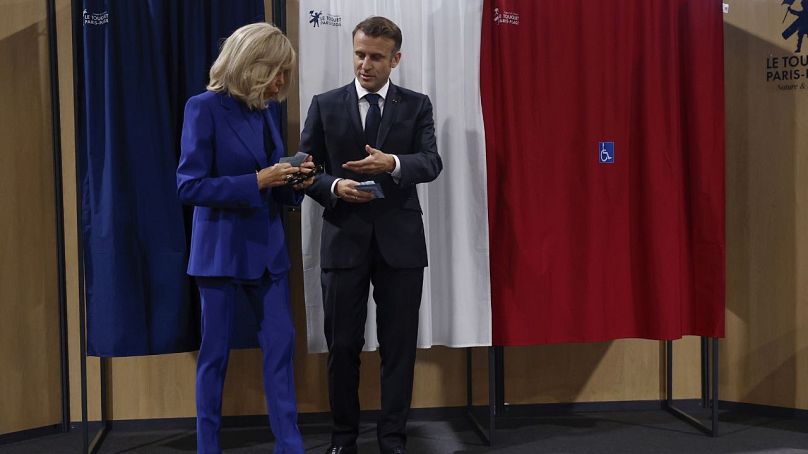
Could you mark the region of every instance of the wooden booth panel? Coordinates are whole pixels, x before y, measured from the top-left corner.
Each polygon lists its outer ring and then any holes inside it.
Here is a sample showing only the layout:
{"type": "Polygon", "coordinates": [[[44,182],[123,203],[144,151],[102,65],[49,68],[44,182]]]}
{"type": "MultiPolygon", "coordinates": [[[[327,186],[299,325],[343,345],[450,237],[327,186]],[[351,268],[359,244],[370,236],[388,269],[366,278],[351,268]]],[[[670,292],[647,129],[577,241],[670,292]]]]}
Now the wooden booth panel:
{"type": "Polygon", "coordinates": [[[0,71],[0,137],[2,141],[0,152],[0,305],[0,360],[3,365],[0,381],[0,434],[52,425],[61,422],[61,397],[58,317],[59,313],[51,133],[50,77],[45,2],[33,1],[3,2],[3,13],[0,17],[0,71]]]}
{"type": "MultiPolygon", "coordinates": [[[[727,338],[721,342],[721,398],[725,400],[808,409],[808,300],[808,213],[807,143],[806,90],[785,91],[765,81],[767,55],[792,55],[795,42],[781,39],[783,11],[775,2],[733,1],[726,17],[727,168],[727,338]]],[[[624,340],[607,343],[507,348],[506,353],[506,400],[511,403],[572,402],[659,399],[663,393],[661,343],[642,340],[624,340]]],[[[113,415],[117,419],[193,416],[193,353],[161,357],[112,360],[113,415]]],[[[465,351],[436,348],[419,352],[413,403],[415,407],[457,406],[465,402],[465,351]]],[[[293,217],[289,235],[295,268],[293,275],[293,303],[298,336],[296,378],[301,412],[327,411],[324,355],[305,354],[305,319],[302,300],[298,227],[299,221],[293,217]]],[[[236,352],[228,379],[225,401],[225,414],[252,414],[264,411],[257,351],[236,352]]],[[[676,342],[676,397],[696,397],[699,391],[697,338],[690,338],[676,342]]],[[[362,402],[366,408],[378,408],[378,361],[373,353],[363,355],[362,402]]],[[[487,397],[487,364],[484,349],[475,349],[475,401],[482,404],[487,397]]],[[[297,147],[299,100],[293,95],[289,102],[289,149],[297,147]]],[[[297,42],[297,1],[289,1],[288,6],[290,37],[297,42]]],[[[75,199],[66,202],[68,232],[74,240],[75,199]]],[[[62,81],[69,72],[69,54],[60,49],[62,81]]],[[[75,269],[68,268],[71,301],[75,301],[75,269]]],[[[63,122],[72,121],[72,106],[63,98],[63,122]]],[[[78,389],[77,372],[72,359],[71,389],[78,389]]],[[[71,315],[72,346],[78,338],[75,317],[71,315]]],[[[71,172],[65,155],[66,182],[71,172]]],[[[75,263],[68,248],[68,265],[75,263]]],[[[91,381],[91,397],[98,392],[91,381]]],[[[73,399],[74,419],[78,400],[73,399]]]]}
{"type": "Polygon", "coordinates": [[[749,403],[806,409],[808,405],[808,242],[808,129],[808,42],[804,43],[803,54],[795,54],[797,33],[785,41],[781,34],[795,19],[780,2],[733,1],[725,18],[725,59],[727,114],[726,186],[727,190],[727,341],[723,343],[722,378],[722,399],[749,403]],[[794,70],[802,76],[793,79],[794,70]]]}
{"type": "MultiPolygon", "coordinates": [[[[72,35],[71,0],[55,0],[57,35],[57,45],[59,81],[62,161],[65,255],[66,267],[65,271],[67,306],[68,348],[68,369],[70,388],[70,421],[81,421],[79,309],[77,218],[75,143],[75,120],[74,116],[72,35]]],[[[100,407],[99,362],[97,358],[89,358],[87,363],[88,415],[91,420],[100,420],[100,407]]]]}

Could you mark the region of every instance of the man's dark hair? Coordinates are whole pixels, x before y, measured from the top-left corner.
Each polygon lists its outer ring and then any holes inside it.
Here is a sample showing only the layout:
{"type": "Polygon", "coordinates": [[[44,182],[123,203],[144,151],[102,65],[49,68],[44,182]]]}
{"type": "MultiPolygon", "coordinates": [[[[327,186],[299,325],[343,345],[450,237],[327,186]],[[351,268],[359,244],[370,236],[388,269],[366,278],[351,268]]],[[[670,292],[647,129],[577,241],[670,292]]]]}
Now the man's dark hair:
{"type": "Polygon", "coordinates": [[[352,38],[355,37],[356,32],[360,30],[366,35],[370,37],[382,37],[394,40],[394,52],[398,52],[401,48],[402,38],[402,34],[400,28],[393,22],[385,17],[377,16],[371,16],[357,24],[352,33],[352,38]]]}

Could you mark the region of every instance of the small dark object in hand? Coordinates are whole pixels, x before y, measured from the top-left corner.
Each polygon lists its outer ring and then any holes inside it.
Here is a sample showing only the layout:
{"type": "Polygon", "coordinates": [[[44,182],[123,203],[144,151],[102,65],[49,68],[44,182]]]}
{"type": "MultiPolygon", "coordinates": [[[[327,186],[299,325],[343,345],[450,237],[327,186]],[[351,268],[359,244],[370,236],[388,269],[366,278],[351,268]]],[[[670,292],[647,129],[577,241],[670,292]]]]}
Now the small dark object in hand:
{"type": "Polygon", "coordinates": [[[287,183],[289,185],[296,185],[301,183],[306,180],[315,176],[316,175],[324,172],[324,168],[322,164],[320,165],[316,165],[314,169],[308,172],[298,172],[289,176],[292,178],[288,178],[287,183]]]}

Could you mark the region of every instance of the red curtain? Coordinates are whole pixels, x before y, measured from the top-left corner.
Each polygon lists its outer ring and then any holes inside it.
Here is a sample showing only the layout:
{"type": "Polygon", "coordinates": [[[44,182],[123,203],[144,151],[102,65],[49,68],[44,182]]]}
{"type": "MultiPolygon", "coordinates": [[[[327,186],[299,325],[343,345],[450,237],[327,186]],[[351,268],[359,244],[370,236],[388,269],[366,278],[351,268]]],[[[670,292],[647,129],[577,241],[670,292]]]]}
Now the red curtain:
{"type": "Polygon", "coordinates": [[[494,345],[511,345],[598,341],[630,337],[671,340],[685,335],[724,336],[725,279],[723,37],[722,2],[717,0],[485,0],[481,52],[481,93],[486,132],[494,345]],[[600,163],[602,142],[613,142],[613,163],[600,163]]]}

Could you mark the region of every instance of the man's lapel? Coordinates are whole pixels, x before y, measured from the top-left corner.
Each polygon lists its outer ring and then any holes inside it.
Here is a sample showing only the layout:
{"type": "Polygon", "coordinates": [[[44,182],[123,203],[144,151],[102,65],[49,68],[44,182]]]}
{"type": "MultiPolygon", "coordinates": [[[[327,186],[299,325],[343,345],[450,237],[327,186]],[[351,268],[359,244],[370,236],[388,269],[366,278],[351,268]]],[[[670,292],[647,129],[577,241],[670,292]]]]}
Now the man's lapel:
{"type": "Polygon", "coordinates": [[[365,142],[364,129],[363,131],[358,105],[358,98],[353,81],[345,87],[345,93],[344,104],[347,111],[347,114],[354,130],[354,133],[358,143],[364,146],[365,142]]]}
{"type": "Polygon", "coordinates": [[[385,100],[383,113],[379,129],[377,140],[377,148],[381,149],[390,130],[395,121],[401,99],[401,97],[396,86],[391,83],[388,88],[387,96],[385,100]]]}

